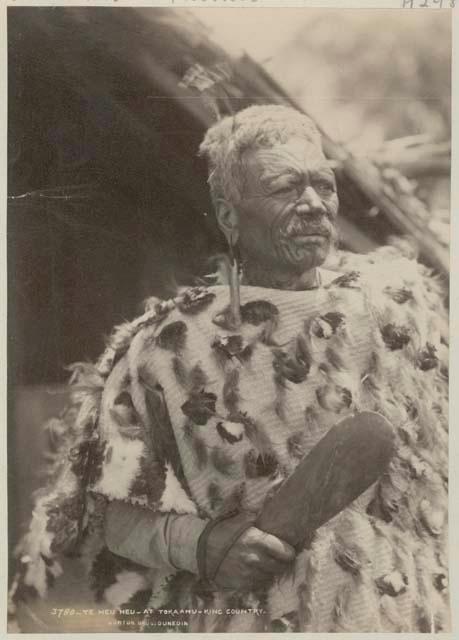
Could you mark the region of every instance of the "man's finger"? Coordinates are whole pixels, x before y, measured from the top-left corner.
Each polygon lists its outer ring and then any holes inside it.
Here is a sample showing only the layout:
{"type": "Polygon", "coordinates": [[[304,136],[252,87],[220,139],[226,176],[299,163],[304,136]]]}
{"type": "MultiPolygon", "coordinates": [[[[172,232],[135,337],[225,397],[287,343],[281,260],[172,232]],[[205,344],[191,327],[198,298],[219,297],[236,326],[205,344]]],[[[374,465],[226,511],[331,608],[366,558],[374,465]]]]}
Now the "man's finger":
{"type": "Polygon", "coordinates": [[[286,568],[286,564],[284,560],[280,560],[267,553],[260,547],[258,551],[253,551],[249,553],[244,557],[244,561],[247,566],[250,567],[250,572],[259,572],[262,574],[270,575],[277,574],[284,572],[286,568]]]}
{"type": "Polygon", "coordinates": [[[262,572],[269,575],[280,575],[284,573],[287,569],[290,563],[283,560],[276,559],[266,553],[259,567],[262,572]]]}
{"type": "Polygon", "coordinates": [[[259,533],[254,540],[254,543],[265,551],[269,555],[273,558],[285,562],[291,562],[295,557],[295,551],[292,546],[280,539],[272,535],[259,530],[259,533]]]}

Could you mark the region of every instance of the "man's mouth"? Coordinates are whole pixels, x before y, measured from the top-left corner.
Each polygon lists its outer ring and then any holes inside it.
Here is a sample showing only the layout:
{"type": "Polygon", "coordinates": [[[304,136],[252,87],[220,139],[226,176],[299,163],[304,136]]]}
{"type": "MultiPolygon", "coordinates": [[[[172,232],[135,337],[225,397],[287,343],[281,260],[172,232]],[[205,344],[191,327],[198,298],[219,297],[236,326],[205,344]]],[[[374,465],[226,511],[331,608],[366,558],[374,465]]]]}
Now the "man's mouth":
{"type": "Polygon", "coordinates": [[[299,229],[291,230],[287,229],[280,232],[280,236],[284,239],[293,240],[309,239],[320,238],[329,238],[331,234],[329,230],[324,228],[316,229],[312,229],[299,229]]]}
{"type": "Polygon", "coordinates": [[[317,244],[321,244],[328,240],[330,234],[318,233],[307,233],[303,234],[299,234],[290,236],[286,239],[298,245],[317,244]]]}
{"type": "Polygon", "coordinates": [[[306,232],[303,232],[292,234],[288,237],[294,238],[313,237],[328,237],[329,233],[328,232],[320,231],[310,231],[306,232]]]}
{"type": "Polygon", "coordinates": [[[321,221],[319,224],[309,224],[303,220],[299,219],[295,216],[294,216],[280,229],[279,234],[283,240],[304,241],[316,239],[330,238],[331,234],[331,229],[321,221]]]}

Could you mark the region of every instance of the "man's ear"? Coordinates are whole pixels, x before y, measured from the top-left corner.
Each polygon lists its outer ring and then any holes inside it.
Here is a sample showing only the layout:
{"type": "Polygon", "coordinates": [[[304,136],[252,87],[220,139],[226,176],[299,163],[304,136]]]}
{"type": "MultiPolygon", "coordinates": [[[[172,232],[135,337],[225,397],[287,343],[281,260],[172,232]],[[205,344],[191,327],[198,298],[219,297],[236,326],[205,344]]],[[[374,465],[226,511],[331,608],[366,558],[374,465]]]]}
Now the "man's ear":
{"type": "Polygon", "coordinates": [[[239,215],[233,205],[223,198],[219,198],[216,202],[215,207],[216,216],[218,224],[225,236],[229,245],[234,248],[239,238],[239,215]]]}

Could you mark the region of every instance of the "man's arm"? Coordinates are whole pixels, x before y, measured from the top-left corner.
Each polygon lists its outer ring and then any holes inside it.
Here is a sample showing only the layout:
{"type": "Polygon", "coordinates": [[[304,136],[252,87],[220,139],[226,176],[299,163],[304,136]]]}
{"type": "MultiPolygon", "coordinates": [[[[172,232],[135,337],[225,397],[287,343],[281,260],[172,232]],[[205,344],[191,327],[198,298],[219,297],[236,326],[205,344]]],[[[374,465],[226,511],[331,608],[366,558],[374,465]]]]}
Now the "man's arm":
{"type": "MultiPolygon", "coordinates": [[[[165,567],[188,571],[199,576],[198,561],[198,548],[201,536],[205,529],[213,523],[193,515],[153,512],[147,509],[120,501],[114,500],[108,505],[105,520],[105,531],[107,547],[114,553],[147,567],[165,567]]],[[[233,540],[232,531],[240,529],[241,522],[236,517],[219,522],[217,526],[213,526],[206,542],[204,553],[210,566],[218,568],[213,580],[221,589],[246,589],[270,582],[273,576],[282,573],[294,559],[294,551],[288,544],[249,525],[233,540]]]]}
{"type": "Polygon", "coordinates": [[[185,570],[198,575],[197,556],[197,546],[199,538],[208,521],[193,515],[179,515],[171,513],[154,512],[150,510],[121,501],[115,500],[108,505],[105,518],[105,535],[108,548],[114,553],[147,567],[166,567],[185,570]]]}

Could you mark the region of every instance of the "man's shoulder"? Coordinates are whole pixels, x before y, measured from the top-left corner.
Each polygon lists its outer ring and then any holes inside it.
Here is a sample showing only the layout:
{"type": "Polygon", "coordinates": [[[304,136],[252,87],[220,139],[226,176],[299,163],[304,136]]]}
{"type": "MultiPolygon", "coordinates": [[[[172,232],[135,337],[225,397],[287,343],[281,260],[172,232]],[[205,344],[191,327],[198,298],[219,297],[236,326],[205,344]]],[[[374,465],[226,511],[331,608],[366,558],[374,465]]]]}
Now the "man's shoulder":
{"type": "Polygon", "coordinates": [[[181,353],[185,344],[195,346],[212,344],[218,336],[233,336],[237,334],[250,339],[268,323],[294,325],[298,316],[305,319],[314,314],[323,314],[334,310],[333,306],[349,308],[350,318],[375,318],[403,324],[408,318],[412,324],[415,312],[426,313],[428,308],[437,307],[437,313],[441,312],[436,300],[436,283],[419,263],[394,252],[377,251],[365,255],[342,253],[337,263],[320,269],[320,288],[306,291],[289,291],[242,285],[240,289],[242,326],[234,326],[231,315],[229,286],[222,284],[194,287],[179,290],[178,295],[168,300],[151,298],[147,301],[145,314],[133,321],[130,345],[137,353],[141,350],[181,353]]]}

